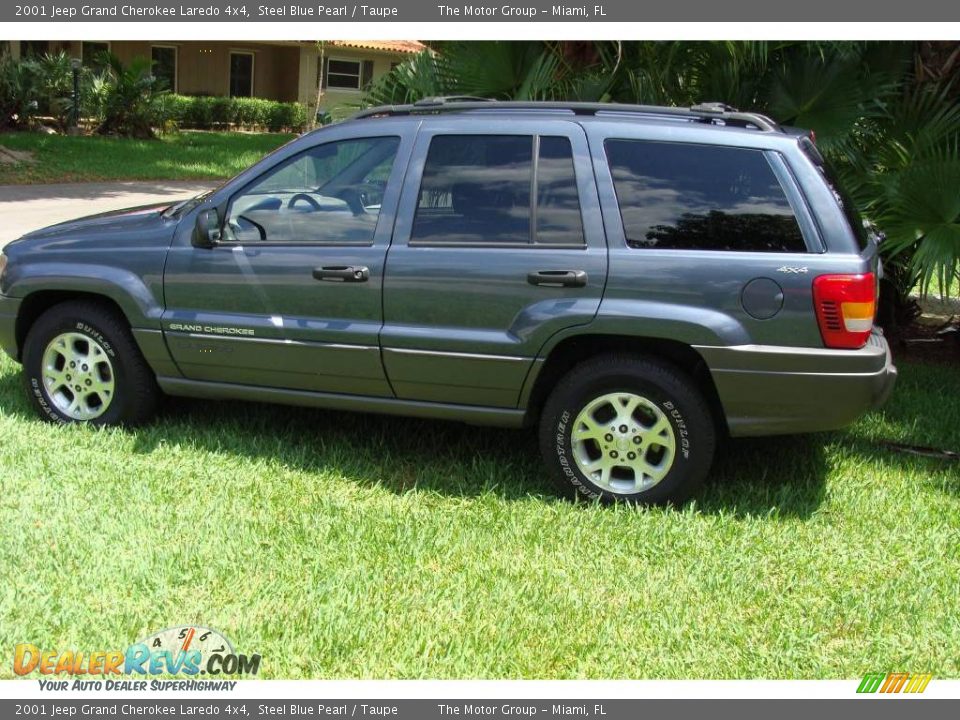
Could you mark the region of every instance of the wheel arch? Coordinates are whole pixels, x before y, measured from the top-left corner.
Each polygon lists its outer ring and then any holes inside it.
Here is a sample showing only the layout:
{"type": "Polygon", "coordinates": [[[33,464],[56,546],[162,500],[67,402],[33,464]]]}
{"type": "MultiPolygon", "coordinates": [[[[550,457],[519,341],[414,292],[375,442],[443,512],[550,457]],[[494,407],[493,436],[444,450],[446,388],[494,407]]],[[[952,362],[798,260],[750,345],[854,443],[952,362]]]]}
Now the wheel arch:
{"type": "Polygon", "coordinates": [[[120,304],[113,298],[107,295],[97,293],[73,290],[43,289],[32,292],[23,298],[17,315],[15,327],[16,350],[18,361],[22,361],[24,345],[29,331],[40,317],[51,308],[64,302],[73,301],[88,301],[95,302],[116,312],[129,323],[129,319],[120,304]]]}
{"type": "Polygon", "coordinates": [[[646,336],[633,336],[597,333],[566,336],[550,348],[534,378],[528,378],[528,386],[524,388],[521,402],[525,401],[528,423],[536,422],[547,398],[560,379],[577,364],[600,355],[625,353],[657,358],[666,361],[689,376],[708,404],[717,432],[727,433],[726,417],[713,378],[703,357],[690,345],[676,340],[646,336]]]}

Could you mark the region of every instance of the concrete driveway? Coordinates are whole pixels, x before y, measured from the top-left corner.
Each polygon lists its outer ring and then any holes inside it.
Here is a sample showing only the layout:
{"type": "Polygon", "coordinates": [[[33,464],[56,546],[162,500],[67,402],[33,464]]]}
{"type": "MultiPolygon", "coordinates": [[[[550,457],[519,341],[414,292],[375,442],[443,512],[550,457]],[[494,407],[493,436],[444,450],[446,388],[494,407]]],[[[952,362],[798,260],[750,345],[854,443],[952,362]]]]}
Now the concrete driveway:
{"type": "Polygon", "coordinates": [[[29,231],[86,215],[156,202],[173,201],[189,197],[215,186],[216,182],[149,181],[145,182],[124,182],[24,185],[0,185],[0,247],[29,231]]]}

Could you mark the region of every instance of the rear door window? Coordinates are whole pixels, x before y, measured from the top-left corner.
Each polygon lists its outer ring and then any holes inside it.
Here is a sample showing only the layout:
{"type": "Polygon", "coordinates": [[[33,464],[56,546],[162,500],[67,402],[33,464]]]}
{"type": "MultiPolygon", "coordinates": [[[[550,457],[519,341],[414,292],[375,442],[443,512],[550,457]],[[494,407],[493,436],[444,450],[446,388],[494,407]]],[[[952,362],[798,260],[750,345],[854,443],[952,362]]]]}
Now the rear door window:
{"type": "Polygon", "coordinates": [[[525,244],[584,245],[584,236],[570,140],[564,137],[525,135],[437,135],[432,140],[427,154],[410,243],[457,245],[495,244],[510,245],[525,244]]]}
{"type": "Polygon", "coordinates": [[[618,201],[627,244],[632,248],[683,249],[724,251],[807,252],[800,228],[785,194],[763,151],[744,148],[619,139],[605,141],[605,149],[618,201]]]}
{"type": "Polygon", "coordinates": [[[537,226],[535,239],[537,243],[560,245],[584,245],[584,237],[580,204],[570,140],[566,137],[543,136],[539,138],[538,161],[536,171],[537,198],[536,209],[537,226]]]}

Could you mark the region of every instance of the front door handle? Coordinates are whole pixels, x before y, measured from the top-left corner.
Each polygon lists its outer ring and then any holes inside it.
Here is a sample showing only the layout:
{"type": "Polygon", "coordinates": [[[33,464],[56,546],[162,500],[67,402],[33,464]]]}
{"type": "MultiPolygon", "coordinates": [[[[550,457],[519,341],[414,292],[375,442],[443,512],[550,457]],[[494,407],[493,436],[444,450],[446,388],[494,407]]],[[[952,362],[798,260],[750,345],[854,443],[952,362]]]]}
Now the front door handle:
{"type": "Polygon", "coordinates": [[[582,287],[586,286],[588,277],[586,272],[582,270],[542,270],[528,273],[527,278],[528,283],[539,286],[560,287],[582,287]]]}
{"type": "Polygon", "coordinates": [[[346,282],[366,282],[369,278],[369,269],[365,266],[322,266],[313,269],[312,274],[314,279],[323,281],[346,282]]]}

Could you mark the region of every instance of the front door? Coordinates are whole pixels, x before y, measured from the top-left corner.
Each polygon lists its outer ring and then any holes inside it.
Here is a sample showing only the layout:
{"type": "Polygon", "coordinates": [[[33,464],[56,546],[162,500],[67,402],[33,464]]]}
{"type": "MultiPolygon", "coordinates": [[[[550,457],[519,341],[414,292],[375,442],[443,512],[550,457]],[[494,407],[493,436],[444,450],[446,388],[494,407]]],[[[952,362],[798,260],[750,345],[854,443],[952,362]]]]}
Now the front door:
{"type": "Polygon", "coordinates": [[[597,193],[585,135],[577,122],[553,119],[497,121],[479,114],[439,119],[419,133],[404,186],[393,242],[388,257],[384,294],[383,363],[398,398],[499,407],[516,407],[523,383],[535,357],[551,335],[569,326],[589,323],[598,310],[606,277],[606,249],[597,193]]]}
{"type": "MultiPolygon", "coordinates": [[[[171,354],[185,377],[190,379],[292,389],[384,396],[391,395],[379,355],[378,336],[382,323],[381,296],[384,264],[402,179],[404,162],[413,141],[412,132],[328,140],[282,160],[231,194],[225,206],[221,241],[210,249],[181,244],[171,249],[164,275],[167,311],[163,323],[171,354]]],[[[336,130],[323,136],[337,138],[336,130]]]]}

